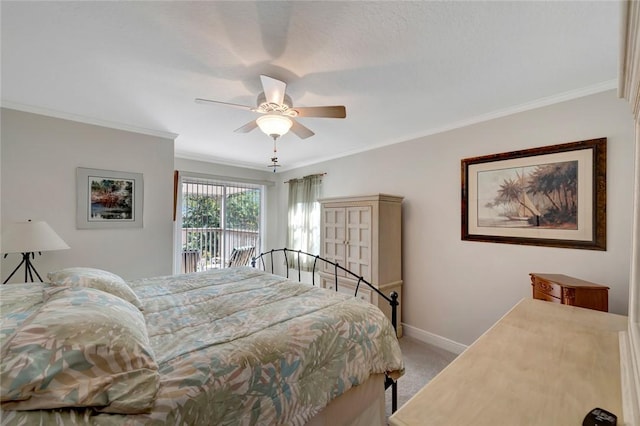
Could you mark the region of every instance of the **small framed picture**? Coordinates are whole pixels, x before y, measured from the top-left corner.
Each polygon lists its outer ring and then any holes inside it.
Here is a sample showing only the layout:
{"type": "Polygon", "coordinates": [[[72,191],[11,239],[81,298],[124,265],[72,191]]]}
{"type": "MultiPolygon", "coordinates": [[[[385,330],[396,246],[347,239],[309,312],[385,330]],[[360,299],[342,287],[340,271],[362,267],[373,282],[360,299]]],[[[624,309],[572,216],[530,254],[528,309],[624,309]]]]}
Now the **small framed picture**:
{"type": "Polygon", "coordinates": [[[465,159],[461,160],[462,226],[461,235],[463,240],[598,250],[606,250],[606,138],[582,141],[465,159]]]}
{"type": "Polygon", "coordinates": [[[77,186],[77,229],[126,228],[143,227],[143,174],[135,173],[84,168],[77,168],[76,172],[77,186]]]}

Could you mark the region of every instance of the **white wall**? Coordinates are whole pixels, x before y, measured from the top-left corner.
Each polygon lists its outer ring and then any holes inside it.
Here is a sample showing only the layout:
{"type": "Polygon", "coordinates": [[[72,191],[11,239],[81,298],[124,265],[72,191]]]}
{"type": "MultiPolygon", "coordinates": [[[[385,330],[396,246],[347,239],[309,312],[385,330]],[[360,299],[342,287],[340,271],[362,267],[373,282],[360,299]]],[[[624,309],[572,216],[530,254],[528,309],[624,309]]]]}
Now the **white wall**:
{"type": "MultiPolygon", "coordinates": [[[[328,172],[323,181],[323,196],[335,196],[380,193],[403,195],[403,251],[404,302],[402,322],[406,324],[405,332],[448,347],[446,339],[465,345],[471,343],[522,298],[531,296],[529,272],[561,273],[610,286],[609,305],[611,313],[627,314],[632,214],[633,154],[634,150],[633,125],[628,105],[610,91],[490,121],[283,173],[282,180],[319,172],[328,172]],[[461,241],[460,160],[464,158],[589,139],[608,137],[607,180],[607,252],[461,241]]],[[[286,185],[280,184],[280,215],[286,215],[286,185]]],[[[285,239],[277,239],[273,246],[282,246],[285,239]]]]}
{"type": "MultiPolygon", "coordinates": [[[[88,266],[109,270],[127,279],[170,274],[172,269],[173,140],[134,133],[6,109],[1,109],[1,164],[2,224],[30,219],[46,221],[71,246],[70,250],[46,252],[36,258],[34,263],[43,279],[48,271],[69,266],[88,266]],[[144,182],[143,228],[80,230],[76,229],[76,167],[82,167],[142,173],[144,182]]],[[[19,255],[13,254],[2,260],[3,281],[20,261],[19,255]]],[[[18,272],[10,282],[23,282],[24,276],[18,272]]]]}

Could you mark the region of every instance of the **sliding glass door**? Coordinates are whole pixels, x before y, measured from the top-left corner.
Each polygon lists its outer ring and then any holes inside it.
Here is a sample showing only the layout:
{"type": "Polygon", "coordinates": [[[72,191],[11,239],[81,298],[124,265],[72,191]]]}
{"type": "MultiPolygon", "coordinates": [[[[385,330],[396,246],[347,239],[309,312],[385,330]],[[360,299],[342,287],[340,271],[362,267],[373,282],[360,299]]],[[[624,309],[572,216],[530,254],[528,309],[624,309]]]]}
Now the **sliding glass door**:
{"type": "Polygon", "coordinates": [[[261,224],[262,220],[263,189],[261,185],[224,181],[199,177],[182,176],[179,186],[181,204],[178,236],[180,272],[192,272],[250,264],[251,257],[260,250],[262,237],[261,224]]]}

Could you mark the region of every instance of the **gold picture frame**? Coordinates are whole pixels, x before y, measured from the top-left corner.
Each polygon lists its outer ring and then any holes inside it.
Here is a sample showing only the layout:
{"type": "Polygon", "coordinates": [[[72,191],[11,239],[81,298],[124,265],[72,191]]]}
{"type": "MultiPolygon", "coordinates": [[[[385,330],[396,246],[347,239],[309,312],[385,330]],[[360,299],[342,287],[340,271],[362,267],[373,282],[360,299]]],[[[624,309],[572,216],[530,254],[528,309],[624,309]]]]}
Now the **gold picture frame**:
{"type": "Polygon", "coordinates": [[[461,160],[461,240],[596,250],[606,250],[606,138],[594,139],[484,156],[461,160]]]}

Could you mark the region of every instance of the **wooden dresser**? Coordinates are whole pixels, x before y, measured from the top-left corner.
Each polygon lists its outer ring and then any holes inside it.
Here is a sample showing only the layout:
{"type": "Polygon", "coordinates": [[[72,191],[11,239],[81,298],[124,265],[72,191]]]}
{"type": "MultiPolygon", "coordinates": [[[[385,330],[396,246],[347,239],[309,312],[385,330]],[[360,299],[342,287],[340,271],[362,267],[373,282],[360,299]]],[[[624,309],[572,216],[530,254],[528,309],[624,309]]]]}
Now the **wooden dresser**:
{"type": "Polygon", "coordinates": [[[530,273],[533,297],[532,298],[551,302],[608,312],[608,287],[560,274],[530,273]]]}

